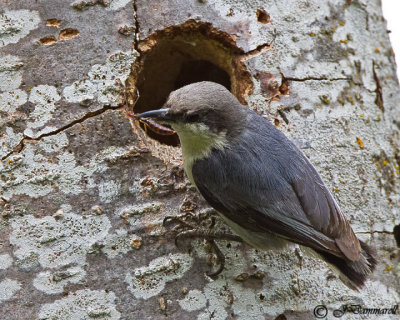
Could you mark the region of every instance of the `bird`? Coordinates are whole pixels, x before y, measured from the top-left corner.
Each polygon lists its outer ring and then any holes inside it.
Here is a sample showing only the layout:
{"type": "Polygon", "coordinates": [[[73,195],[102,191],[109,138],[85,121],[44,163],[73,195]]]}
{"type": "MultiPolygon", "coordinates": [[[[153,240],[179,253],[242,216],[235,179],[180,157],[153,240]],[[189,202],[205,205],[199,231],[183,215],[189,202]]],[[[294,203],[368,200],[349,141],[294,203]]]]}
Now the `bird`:
{"type": "Polygon", "coordinates": [[[284,249],[293,243],[309,249],[336,271],[345,285],[354,290],[360,290],[376,267],[376,251],[364,242],[358,239],[346,218],[315,168],[301,150],[279,130],[263,117],[240,103],[230,91],[218,83],[203,81],[189,84],[171,92],[161,109],[147,111],[134,116],[138,119],[152,119],[162,124],[171,126],[178,135],[182,152],[184,170],[189,180],[206,200],[218,213],[233,232],[254,248],[265,250],[270,249],[284,249]]]}

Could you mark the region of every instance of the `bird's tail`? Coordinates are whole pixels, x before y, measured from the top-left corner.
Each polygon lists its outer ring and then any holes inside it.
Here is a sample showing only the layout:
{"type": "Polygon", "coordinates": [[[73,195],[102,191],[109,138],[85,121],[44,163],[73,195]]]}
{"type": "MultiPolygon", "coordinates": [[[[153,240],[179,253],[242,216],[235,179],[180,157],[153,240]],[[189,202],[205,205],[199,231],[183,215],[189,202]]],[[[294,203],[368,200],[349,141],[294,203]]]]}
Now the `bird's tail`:
{"type": "Polygon", "coordinates": [[[373,272],[375,268],[377,263],[375,250],[367,245],[365,242],[360,241],[361,248],[362,250],[360,259],[357,261],[352,261],[335,256],[326,252],[318,252],[321,256],[339,272],[339,276],[342,281],[349,287],[354,290],[358,290],[362,288],[369,275],[373,272]]]}

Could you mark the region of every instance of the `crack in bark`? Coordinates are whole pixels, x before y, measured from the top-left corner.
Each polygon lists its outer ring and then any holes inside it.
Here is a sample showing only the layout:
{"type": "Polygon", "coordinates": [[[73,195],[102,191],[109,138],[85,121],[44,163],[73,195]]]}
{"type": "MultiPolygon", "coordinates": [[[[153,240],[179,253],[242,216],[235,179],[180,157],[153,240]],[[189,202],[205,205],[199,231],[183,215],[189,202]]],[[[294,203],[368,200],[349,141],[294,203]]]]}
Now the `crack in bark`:
{"type": "Polygon", "coordinates": [[[105,105],[100,109],[90,112],[86,113],[83,117],[75,120],[53,131],[48,132],[42,134],[35,138],[30,137],[25,135],[25,133],[23,137],[19,143],[13,147],[13,150],[1,158],[1,161],[5,160],[9,157],[14,154],[19,153],[24,149],[26,142],[39,141],[43,138],[55,135],[65,130],[66,130],[79,123],[82,123],[88,119],[99,115],[109,110],[115,110],[124,108],[126,106],[123,104],[116,105],[118,106],[105,105]]]}
{"type": "Polygon", "coordinates": [[[243,55],[245,58],[252,57],[260,53],[264,50],[266,49],[270,49],[271,47],[272,42],[270,43],[264,43],[257,46],[256,48],[246,52],[243,55]]]}
{"type": "Polygon", "coordinates": [[[373,72],[373,76],[377,87],[375,91],[376,95],[375,103],[383,113],[385,111],[383,102],[383,98],[382,87],[378,76],[377,75],[376,70],[375,66],[376,67],[375,61],[372,61],[373,72]]]}
{"type": "Polygon", "coordinates": [[[242,55],[242,57],[247,58],[253,57],[254,56],[264,51],[264,50],[268,50],[272,48],[272,44],[273,44],[276,38],[276,28],[274,31],[274,36],[271,42],[258,45],[256,48],[246,52],[242,55]]]}
{"type": "Polygon", "coordinates": [[[285,75],[285,79],[289,81],[295,81],[299,82],[312,81],[348,81],[352,80],[352,79],[348,77],[338,78],[318,77],[312,77],[300,78],[286,77],[285,75]]]}
{"type": "Polygon", "coordinates": [[[134,49],[139,52],[139,37],[140,27],[138,19],[138,15],[137,0],[134,0],[133,2],[133,6],[135,23],[134,42],[134,49]]]}

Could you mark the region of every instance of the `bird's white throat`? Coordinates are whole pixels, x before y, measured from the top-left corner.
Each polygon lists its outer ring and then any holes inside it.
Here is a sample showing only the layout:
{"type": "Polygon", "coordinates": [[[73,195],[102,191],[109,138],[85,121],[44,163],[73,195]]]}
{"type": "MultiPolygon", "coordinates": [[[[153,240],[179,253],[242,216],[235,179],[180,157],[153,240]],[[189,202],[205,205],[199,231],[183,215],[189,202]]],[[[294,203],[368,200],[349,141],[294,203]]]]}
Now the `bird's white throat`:
{"type": "Polygon", "coordinates": [[[192,166],[195,161],[209,156],[213,148],[218,149],[223,149],[227,143],[225,131],[218,133],[213,133],[207,125],[200,123],[189,123],[183,124],[177,123],[172,125],[172,127],[177,133],[179,137],[181,145],[184,163],[184,169],[190,181],[194,184],[192,173],[192,166]]]}

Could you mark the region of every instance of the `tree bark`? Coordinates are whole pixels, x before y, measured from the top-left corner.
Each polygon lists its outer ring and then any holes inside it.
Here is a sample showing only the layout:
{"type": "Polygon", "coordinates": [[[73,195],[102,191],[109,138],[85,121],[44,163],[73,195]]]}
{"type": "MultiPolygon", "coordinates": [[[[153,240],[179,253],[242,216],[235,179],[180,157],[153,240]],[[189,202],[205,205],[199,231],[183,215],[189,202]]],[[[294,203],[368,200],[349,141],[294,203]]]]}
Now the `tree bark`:
{"type": "MultiPolygon", "coordinates": [[[[294,1],[152,0],[12,1],[0,0],[0,205],[0,313],[2,319],[201,319],[313,319],[326,311],[329,317],[346,303],[366,308],[391,308],[400,302],[400,139],[400,94],[394,59],[379,1],[294,1]],[[259,251],[239,243],[219,240],[218,245],[226,257],[225,269],[217,278],[209,278],[206,273],[219,267],[209,246],[201,241],[187,241],[177,248],[174,243],[174,230],[161,225],[165,216],[211,212],[210,208],[184,176],[177,137],[165,139],[151,132],[151,138],[125,116],[126,111],[141,111],[160,107],[170,91],[184,84],[201,80],[213,80],[226,85],[244,104],[262,114],[296,143],[314,164],[352,225],[358,237],[377,248],[379,264],[375,273],[359,293],[348,289],[320,259],[306,255],[304,249],[294,246],[282,252],[259,251]]],[[[228,230],[218,218],[214,230],[228,230]]],[[[348,319],[359,319],[359,315],[348,311],[348,319]]]]}

